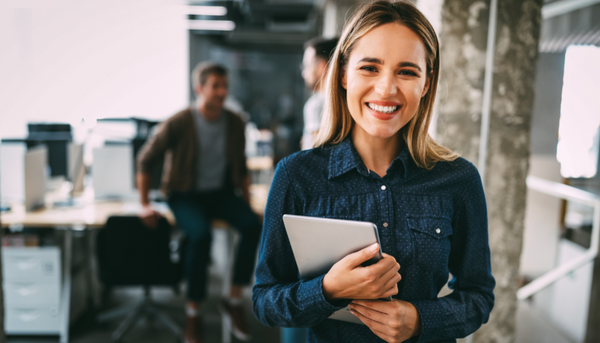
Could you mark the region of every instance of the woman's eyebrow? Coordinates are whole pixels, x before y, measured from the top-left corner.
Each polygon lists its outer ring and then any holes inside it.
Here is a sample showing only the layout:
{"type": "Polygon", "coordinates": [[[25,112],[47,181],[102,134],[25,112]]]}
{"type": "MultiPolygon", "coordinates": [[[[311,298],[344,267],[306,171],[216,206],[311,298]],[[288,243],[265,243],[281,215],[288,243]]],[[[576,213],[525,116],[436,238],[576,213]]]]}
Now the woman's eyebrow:
{"type": "Polygon", "coordinates": [[[364,62],[380,64],[384,64],[383,61],[377,58],[371,57],[365,57],[358,61],[359,62],[364,62]]]}
{"type": "MultiPolygon", "coordinates": [[[[370,57],[364,57],[357,62],[361,63],[360,62],[374,63],[383,65],[384,61],[378,58],[370,57]]],[[[417,64],[412,62],[405,61],[405,62],[398,63],[400,67],[411,67],[416,69],[420,72],[422,71],[421,67],[417,64]]]]}
{"type": "Polygon", "coordinates": [[[398,66],[403,67],[411,67],[417,69],[420,73],[422,70],[418,64],[411,62],[402,62],[398,64],[400,65],[398,66]]]}

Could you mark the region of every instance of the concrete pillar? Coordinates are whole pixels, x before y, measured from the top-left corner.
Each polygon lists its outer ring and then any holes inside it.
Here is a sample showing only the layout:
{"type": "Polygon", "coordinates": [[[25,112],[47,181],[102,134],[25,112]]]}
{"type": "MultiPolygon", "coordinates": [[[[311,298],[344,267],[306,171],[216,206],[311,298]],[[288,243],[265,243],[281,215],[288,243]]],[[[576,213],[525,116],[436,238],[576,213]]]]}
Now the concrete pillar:
{"type": "MultiPolygon", "coordinates": [[[[490,242],[492,253],[492,269],[497,282],[495,291],[496,303],[489,322],[474,335],[474,342],[513,342],[515,337],[518,277],[520,259],[523,237],[526,191],[525,180],[528,172],[530,149],[530,127],[533,106],[535,69],[537,59],[541,20],[541,6],[544,0],[503,0],[498,3],[489,140],[485,180],[485,187],[488,206],[490,242]]],[[[489,1],[471,0],[444,0],[440,35],[442,74],[439,91],[439,109],[437,127],[437,140],[477,165],[480,132],[489,11],[489,1]]]]}

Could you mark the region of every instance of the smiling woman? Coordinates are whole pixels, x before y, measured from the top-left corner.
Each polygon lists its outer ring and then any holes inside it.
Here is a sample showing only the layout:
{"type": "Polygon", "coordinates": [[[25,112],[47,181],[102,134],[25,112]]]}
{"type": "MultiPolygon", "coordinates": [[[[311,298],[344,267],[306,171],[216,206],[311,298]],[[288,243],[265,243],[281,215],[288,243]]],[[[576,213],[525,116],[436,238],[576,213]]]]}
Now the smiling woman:
{"type": "MultiPolygon", "coordinates": [[[[419,36],[405,26],[396,22],[379,26],[366,33],[357,43],[347,63],[343,68],[341,83],[346,92],[347,105],[355,125],[352,135],[355,146],[362,146],[368,141],[374,144],[378,142],[385,147],[396,146],[399,150],[401,137],[398,133],[416,114],[421,100],[428,92],[430,80],[427,70],[425,48],[419,36]]],[[[364,162],[380,175],[384,175],[391,160],[383,160],[374,155],[372,160],[364,162]]],[[[390,157],[395,157],[399,151],[395,151],[390,157]]],[[[375,146],[378,151],[384,152],[375,146]]]]}
{"type": "Polygon", "coordinates": [[[266,208],[260,253],[253,296],[255,314],[264,324],[291,327],[309,327],[309,342],[414,342],[452,342],[473,332],[488,320],[494,301],[494,279],[491,273],[485,198],[479,174],[474,166],[451,151],[435,143],[427,133],[436,92],[439,72],[439,46],[435,32],[425,17],[411,3],[379,1],[363,5],[346,25],[329,65],[326,83],[326,103],[316,148],[295,154],[281,161],[277,168],[266,208]],[[299,279],[298,271],[282,220],[284,214],[367,221],[377,224],[384,259],[365,268],[361,264],[376,255],[377,247],[367,247],[340,260],[325,274],[313,279],[299,279]],[[334,312],[347,306],[364,325],[326,319],[334,312]],[[448,280],[450,273],[453,277],[449,284],[454,292],[438,299],[438,293],[448,280]],[[391,295],[394,301],[377,300],[391,295]]]}

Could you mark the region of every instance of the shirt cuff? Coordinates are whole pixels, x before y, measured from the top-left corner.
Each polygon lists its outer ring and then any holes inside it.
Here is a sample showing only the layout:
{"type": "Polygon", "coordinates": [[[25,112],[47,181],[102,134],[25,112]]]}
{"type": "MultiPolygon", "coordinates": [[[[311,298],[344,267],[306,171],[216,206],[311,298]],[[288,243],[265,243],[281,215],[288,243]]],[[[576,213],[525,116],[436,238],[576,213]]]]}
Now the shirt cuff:
{"type": "Polygon", "coordinates": [[[333,304],[328,301],[323,294],[322,283],[324,275],[313,279],[302,283],[302,284],[299,290],[299,304],[302,304],[303,309],[318,315],[324,315],[329,316],[334,312],[347,307],[352,300],[348,299],[337,301],[333,304]]]}
{"type": "Polygon", "coordinates": [[[437,300],[424,300],[410,301],[416,308],[419,314],[421,322],[421,335],[411,338],[410,342],[428,342],[437,340],[439,337],[440,329],[443,328],[443,309],[439,301],[437,300]]]}

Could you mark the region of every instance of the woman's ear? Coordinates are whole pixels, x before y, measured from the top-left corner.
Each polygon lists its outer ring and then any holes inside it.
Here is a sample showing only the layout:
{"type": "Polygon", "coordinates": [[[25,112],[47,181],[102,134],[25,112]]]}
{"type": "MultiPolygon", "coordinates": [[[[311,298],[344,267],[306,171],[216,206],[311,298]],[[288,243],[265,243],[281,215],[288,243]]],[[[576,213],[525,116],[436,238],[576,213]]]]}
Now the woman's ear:
{"type": "Polygon", "coordinates": [[[422,98],[426,95],[429,89],[431,83],[432,75],[433,71],[430,71],[426,79],[426,81],[422,92],[421,97],[422,98]]]}
{"type": "Polygon", "coordinates": [[[346,70],[345,68],[341,68],[340,71],[341,75],[341,79],[340,82],[343,88],[347,90],[347,81],[346,70]]]}

